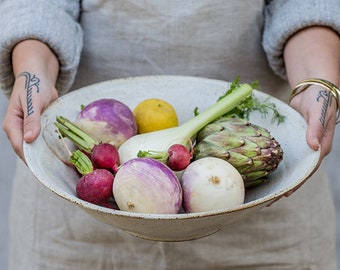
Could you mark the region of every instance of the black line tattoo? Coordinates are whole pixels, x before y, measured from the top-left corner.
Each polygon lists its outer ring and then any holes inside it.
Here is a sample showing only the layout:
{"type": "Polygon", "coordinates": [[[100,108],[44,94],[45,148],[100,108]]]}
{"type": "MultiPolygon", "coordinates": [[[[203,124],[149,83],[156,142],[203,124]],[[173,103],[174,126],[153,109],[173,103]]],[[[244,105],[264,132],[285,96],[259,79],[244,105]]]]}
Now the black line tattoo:
{"type": "Polygon", "coordinates": [[[23,72],[19,74],[18,77],[24,76],[26,79],[25,85],[26,93],[27,112],[27,116],[28,116],[34,113],[33,99],[32,98],[33,92],[35,89],[36,93],[39,93],[40,89],[39,88],[40,79],[34,75],[32,75],[28,72],[23,72]]]}
{"type": "Polygon", "coordinates": [[[323,105],[320,117],[319,119],[323,127],[325,128],[326,118],[328,108],[331,107],[332,101],[332,95],[329,91],[325,90],[321,90],[323,91],[319,91],[316,101],[317,100],[318,102],[323,101],[323,105]]]}

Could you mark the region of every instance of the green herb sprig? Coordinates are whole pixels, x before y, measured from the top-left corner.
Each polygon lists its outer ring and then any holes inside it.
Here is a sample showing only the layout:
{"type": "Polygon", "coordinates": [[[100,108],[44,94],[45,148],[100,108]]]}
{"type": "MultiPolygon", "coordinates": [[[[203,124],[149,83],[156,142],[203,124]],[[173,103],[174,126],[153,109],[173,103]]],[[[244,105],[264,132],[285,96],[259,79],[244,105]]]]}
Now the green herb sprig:
{"type": "MultiPolygon", "coordinates": [[[[262,103],[252,94],[241,102],[237,106],[227,113],[220,117],[231,117],[236,116],[248,120],[251,112],[255,111],[259,111],[264,118],[268,115],[269,111],[273,111],[272,123],[277,122],[277,124],[284,122],[285,116],[280,113],[276,108],[276,104],[270,101],[270,97],[266,98],[262,103]]],[[[217,99],[219,100],[229,95],[238,89],[240,84],[240,80],[237,76],[234,81],[230,85],[229,89],[221,96],[217,99]]],[[[258,88],[259,84],[257,81],[250,84],[253,89],[258,88]]],[[[199,114],[197,106],[194,110],[195,116],[199,114]]]]}

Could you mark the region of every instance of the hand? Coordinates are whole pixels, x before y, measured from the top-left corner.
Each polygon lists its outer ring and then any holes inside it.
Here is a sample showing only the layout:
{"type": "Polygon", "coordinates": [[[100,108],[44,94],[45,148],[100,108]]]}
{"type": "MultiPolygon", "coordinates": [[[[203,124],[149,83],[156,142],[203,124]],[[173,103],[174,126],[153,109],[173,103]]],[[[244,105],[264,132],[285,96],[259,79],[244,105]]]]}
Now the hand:
{"type": "Polygon", "coordinates": [[[23,141],[30,143],[34,141],[38,136],[40,132],[40,115],[51,102],[57,98],[58,94],[52,83],[29,73],[24,73],[16,79],[3,123],[3,128],[7,135],[14,150],[21,159],[24,160],[23,149],[23,141]]]}
{"type": "Polygon", "coordinates": [[[30,143],[34,141],[38,136],[41,130],[40,121],[41,114],[51,102],[57,98],[58,94],[55,85],[59,68],[59,64],[57,58],[47,45],[37,40],[27,40],[18,44],[13,50],[12,57],[13,69],[15,80],[8,106],[3,123],[3,128],[7,135],[14,150],[21,159],[25,161],[23,151],[23,141],[30,143]]]}
{"type": "Polygon", "coordinates": [[[320,163],[325,156],[331,151],[336,122],[337,103],[335,99],[329,91],[317,85],[311,85],[309,88],[294,97],[291,101],[291,106],[302,114],[308,125],[306,136],[307,143],[311,149],[316,150],[320,149],[320,163]]]}
{"type": "MultiPolygon", "coordinates": [[[[288,80],[291,88],[293,88],[302,80],[310,78],[315,78],[327,80],[337,86],[339,85],[340,55],[340,40],[339,35],[330,28],[321,26],[308,27],[292,35],[284,47],[284,58],[288,80]]],[[[291,101],[291,106],[301,113],[307,122],[308,126],[306,137],[307,143],[313,150],[317,150],[320,146],[321,154],[319,164],[322,160],[331,150],[336,121],[336,109],[337,111],[336,101],[327,90],[317,85],[311,85],[306,90],[294,97],[291,101]]]]}

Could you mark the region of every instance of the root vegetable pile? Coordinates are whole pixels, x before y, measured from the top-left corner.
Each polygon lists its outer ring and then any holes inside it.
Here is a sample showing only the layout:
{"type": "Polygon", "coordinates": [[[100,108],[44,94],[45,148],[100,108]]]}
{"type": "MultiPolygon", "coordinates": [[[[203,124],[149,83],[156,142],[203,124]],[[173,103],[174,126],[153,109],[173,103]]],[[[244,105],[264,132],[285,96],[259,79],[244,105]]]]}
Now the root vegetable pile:
{"type": "Polygon", "coordinates": [[[121,102],[110,99],[97,100],[82,109],[74,122],[57,115],[55,124],[60,135],[69,139],[79,148],[70,155],[71,164],[81,174],[76,186],[76,193],[79,198],[91,203],[124,211],[153,214],[169,214],[201,212],[224,209],[244,203],[246,190],[263,183],[269,173],[277,168],[283,157],[283,152],[278,142],[270,135],[269,131],[261,127],[252,125],[244,119],[239,119],[237,115],[225,116],[230,111],[235,111],[236,107],[249,102],[253,89],[249,84],[233,85],[231,92],[219,99],[216,104],[187,122],[179,126],[141,134],[137,134],[135,118],[129,108],[121,102]],[[128,120],[122,124],[121,109],[128,120]],[[104,110],[100,104],[113,107],[104,110]],[[89,132],[96,125],[96,133],[89,132]],[[102,130],[105,136],[99,136],[102,130]],[[118,105],[120,109],[113,108],[118,105]]]}

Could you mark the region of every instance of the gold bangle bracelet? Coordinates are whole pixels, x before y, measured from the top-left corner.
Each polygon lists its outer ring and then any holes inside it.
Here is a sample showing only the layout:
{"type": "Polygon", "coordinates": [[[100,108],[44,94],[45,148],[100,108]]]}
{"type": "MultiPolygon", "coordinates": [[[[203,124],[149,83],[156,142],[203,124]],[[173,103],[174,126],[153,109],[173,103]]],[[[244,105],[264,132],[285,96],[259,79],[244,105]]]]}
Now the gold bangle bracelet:
{"type": "Polygon", "coordinates": [[[303,80],[297,84],[295,88],[293,89],[289,98],[289,104],[293,98],[308,88],[309,86],[313,85],[317,85],[322,87],[326,89],[332,94],[336,101],[337,105],[337,110],[336,123],[340,123],[340,91],[338,87],[332,83],[326,80],[317,78],[310,78],[303,80]]]}

